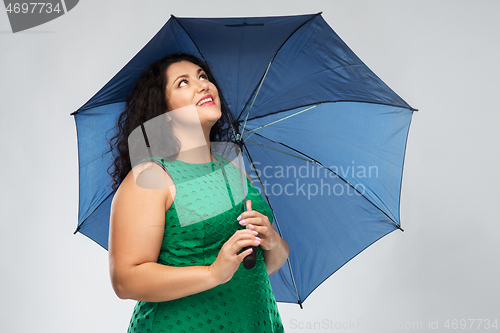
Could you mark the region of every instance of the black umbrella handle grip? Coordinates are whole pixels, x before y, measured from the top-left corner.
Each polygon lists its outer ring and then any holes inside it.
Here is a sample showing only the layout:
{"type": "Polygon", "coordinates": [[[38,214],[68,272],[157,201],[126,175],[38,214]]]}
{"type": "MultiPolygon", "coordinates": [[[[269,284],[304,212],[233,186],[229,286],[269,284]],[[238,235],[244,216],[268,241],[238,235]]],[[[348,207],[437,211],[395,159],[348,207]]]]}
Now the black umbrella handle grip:
{"type": "Polygon", "coordinates": [[[246,247],[242,250],[244,251],[248,250],[246,249],[252,248],[252,253],[251,253],[244,258],[243,262],[244,266],[246,269],[250,269],[254,267],[256,263],[256,247],[250,246],[252,247],[246,247]]]}

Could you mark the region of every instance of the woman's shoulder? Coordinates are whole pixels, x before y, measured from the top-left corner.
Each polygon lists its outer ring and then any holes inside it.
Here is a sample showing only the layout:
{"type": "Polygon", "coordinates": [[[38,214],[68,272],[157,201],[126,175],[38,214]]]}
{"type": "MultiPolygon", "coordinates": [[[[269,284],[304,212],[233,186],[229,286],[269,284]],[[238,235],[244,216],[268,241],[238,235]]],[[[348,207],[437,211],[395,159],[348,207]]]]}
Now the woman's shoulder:
{"type": "Polygon", "coordinates": [[[142,202],[147,199],[157,203],[167,203],[172,201],[172,192],[175,192],[175,188],[173,183],[169,176],[165,172],[163,168],[156,162],[148,161],[136,165],[128,174],[117,189],[113,201],[125,202],[126,203],[133,202],[138,200],[142,202]]]}

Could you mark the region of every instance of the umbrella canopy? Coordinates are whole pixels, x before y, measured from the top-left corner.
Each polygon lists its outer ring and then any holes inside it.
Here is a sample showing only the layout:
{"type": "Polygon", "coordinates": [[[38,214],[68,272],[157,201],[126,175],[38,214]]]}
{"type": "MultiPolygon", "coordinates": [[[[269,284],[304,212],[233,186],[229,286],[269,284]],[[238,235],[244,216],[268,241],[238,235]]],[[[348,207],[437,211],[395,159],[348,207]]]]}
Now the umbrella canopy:
{"type": "Polygon", "coordinates": [[[235,137],[242,144],[249,173],[274,212],[276,226],[291,248],[288,263],[270,278],[277,301],[301,304],[314,289],[338,269],[368,246],[390,232],[400,228],[399,205],[405,146],[413,109],[374,74],[342,41],[318,13],[310,15],[246,18],[171,18],[144,48],[90,100],[74,113],[78,136],[80,179],[79,231],[107,249],[110,207],[112,199],[111,180],[106,171],[112,161],[107,140],[114,134],[111,130],[124,106],[127,93],[141,73],[153,62],[168,53],[189,53],[207,61],[220,87],[231,114],[235,137]]]}

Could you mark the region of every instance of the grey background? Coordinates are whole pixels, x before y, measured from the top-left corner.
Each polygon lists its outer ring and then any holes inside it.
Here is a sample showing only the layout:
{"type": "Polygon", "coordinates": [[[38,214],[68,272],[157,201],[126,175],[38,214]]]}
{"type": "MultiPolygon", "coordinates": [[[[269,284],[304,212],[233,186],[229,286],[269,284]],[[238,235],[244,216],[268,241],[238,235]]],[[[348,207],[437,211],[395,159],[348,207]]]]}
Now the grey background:
{"type": "MultiPolygon", "coordinates": [[[[5,11],[0,9],[0,138],[1,142],[0,231],[0,258],[1,332],[126,332],[134,302],[119,300],[112,291],[108,271],[107,252],[82,235],[73,235],[77,220],[78,194],[77,148],[75,123],[69,113],[77,109],[105,84],[161,27],[171,15],[200,17],[285,15],[323,12],[323,17],[365,63],[413,107],[420,109],[413,117],[408,143],[403,182],[401,217],[404,233],[395,231],[368,248],[326,281],[306,301],[304,310],[293,304],[278,304],[287,332],[344,331],[363,331],[362,327],[348,326],[359,320],[394,327],[420,321],[424,331],[429,331],[428,324],[437,320],[441,330],[447,319],[500,319],[499,218],[499,120],[498,103],[500,60],[500,1],[391,1],[387,0],[321,1],[143,1],[106,1],[86,0],[62,17],[25,32],[12,34],[5,11]],[[333,322],[328,328],[298,329],[324,320],[333,322]],[[345,328],[334,329],[337,322],[345,328]]],[[[368,332],[387,331],[373,326],[368,332]]]]}

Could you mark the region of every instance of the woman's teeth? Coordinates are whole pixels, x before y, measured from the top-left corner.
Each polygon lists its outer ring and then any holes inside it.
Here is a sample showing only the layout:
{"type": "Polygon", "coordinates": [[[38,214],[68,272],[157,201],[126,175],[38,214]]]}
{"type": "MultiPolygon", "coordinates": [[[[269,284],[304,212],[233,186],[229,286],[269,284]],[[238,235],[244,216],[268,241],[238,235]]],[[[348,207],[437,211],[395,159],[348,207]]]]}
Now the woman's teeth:
{"type": "Polygon", "coordinates": [[[214,100],[211,98],[206,98],[197,103],[197,106],[201,106],[203,104],[208,102],[212,102],[214,100]]]}

